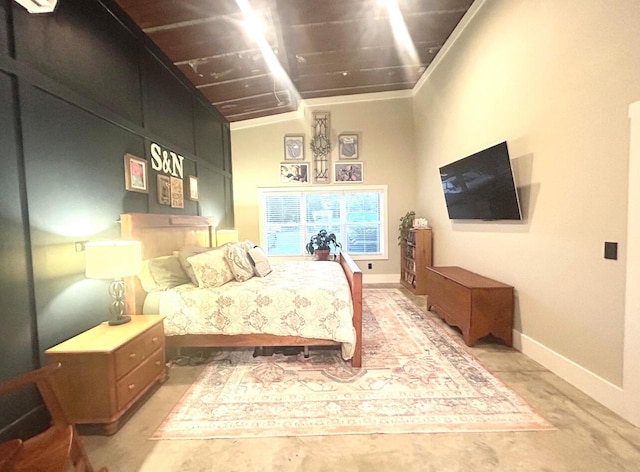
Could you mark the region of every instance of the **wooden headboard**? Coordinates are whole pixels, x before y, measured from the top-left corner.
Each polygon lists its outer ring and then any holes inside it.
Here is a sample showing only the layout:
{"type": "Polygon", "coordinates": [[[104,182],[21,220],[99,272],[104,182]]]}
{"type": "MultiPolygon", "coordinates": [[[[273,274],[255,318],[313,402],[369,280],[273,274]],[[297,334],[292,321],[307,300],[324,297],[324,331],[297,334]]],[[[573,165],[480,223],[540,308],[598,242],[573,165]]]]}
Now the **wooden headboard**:
{"type": "MultiPolygon", "coordinates": [[[[120,214],[121,232],[121,238],[125,240],[137,240],[142,242],[142,260],[169,255],[185,246],[192,245],[207,247],[215,247],[215,227],[211,218],[199,216],[134,213],[120,214]]],[[[141,314],[145,293],[137,277],[127,277],[125,281],[127,314],[141,314]]]]}

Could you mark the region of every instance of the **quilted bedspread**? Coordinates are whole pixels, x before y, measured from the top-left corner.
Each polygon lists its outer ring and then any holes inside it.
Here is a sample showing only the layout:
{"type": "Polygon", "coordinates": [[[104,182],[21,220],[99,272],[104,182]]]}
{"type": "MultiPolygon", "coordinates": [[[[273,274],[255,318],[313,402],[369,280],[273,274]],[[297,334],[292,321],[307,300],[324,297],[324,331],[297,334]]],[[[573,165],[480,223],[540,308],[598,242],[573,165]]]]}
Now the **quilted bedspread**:
{"type": "Polygon", "coordinates": [[[244,282],[231,281],[217,288],[198,288],[191,285],[183,285],[163,293],[160,302],[160,313],[166,316],[164,323],[166,335],[203,334],[223,334],[228,335],[261,333],[333,340],[342,343],[342,357],[349,360],[353,355],[356,339],[355,329],[352,322],[353,308],[349,286],[340,264],[326,261],[292,261],[288,262],[272,262],[273,271],[265,277],[254,277],[244,282]]]}

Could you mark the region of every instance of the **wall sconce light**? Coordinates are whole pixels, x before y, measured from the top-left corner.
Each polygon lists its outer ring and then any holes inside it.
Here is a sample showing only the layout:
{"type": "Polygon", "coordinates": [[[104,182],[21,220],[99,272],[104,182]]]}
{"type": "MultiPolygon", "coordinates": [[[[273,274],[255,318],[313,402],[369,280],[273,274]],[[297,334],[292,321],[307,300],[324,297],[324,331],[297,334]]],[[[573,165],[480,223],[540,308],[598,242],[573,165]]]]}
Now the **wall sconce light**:
{"type": "Polygon", "coordinates": [[[222,229],[216,231],[216,245],[221,246],[224,244],[234,242],[238,242],[239,238],[238,231],[234,229],[222,229]]]}

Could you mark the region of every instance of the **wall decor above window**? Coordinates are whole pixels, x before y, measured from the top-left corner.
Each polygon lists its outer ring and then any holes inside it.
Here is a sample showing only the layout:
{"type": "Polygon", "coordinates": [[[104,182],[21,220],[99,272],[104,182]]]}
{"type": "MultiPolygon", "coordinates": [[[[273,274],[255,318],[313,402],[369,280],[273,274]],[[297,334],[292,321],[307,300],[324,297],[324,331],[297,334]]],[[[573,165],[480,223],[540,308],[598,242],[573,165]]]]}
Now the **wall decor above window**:
{"type": "Polygon", "coordinates": [[[338,156],[340,160],[355,160],[359,158],[359,147],[360,143],[358,134],[351,133],[347,134],[346,133],[340,135],[338,139],[338,146],[339,156],[338,156]]]}
{"type": "Polygon", "coordinates": [[[337,183],[359,183],[363,182],[363,164],[359,162],[357,163],[335,163],[334,174],[334,181],[337,183]]]}
{"type": "Polygon", "coordinates": [[[129,154],[125,154],[124,159],[125,186],[126,190],[144,193],[149,193],[148,176],[148,168],[146,160],[129,154]]]}
{"type": "Polygon", "coordinates": [[[304,135],[288,135],[284,137],[284,160],[305,160],[304,149],[304,135]]]}
{"type": "Polygon", "coordinates": [[[314,162],[314,181],[317,183],[325,183],[329,182],[329,168],[328,164],[331,148],[329,135],[330,131],[330,112],[313,112],[313,137],[310,144],[314,162]]]}
{"type": "Polygon", "coordinates": [[[309,183],[309,164],[307,163],[289,164],[291,163],[280,163],[280,183],[309,183]]]}

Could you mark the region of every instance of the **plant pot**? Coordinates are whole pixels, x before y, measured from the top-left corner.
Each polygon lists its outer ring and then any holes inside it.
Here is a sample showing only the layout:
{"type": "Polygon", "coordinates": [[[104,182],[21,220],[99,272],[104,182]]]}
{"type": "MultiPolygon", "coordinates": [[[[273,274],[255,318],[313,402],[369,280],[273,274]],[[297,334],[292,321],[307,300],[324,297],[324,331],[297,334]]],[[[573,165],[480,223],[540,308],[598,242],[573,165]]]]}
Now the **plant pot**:
{"type": "Polygon", "coordinates": [[[322,261],[328,261],[329,259],[330,250],[327,249],[325,250],[316,249],[314,252],[315,260],[322,261]]]}

